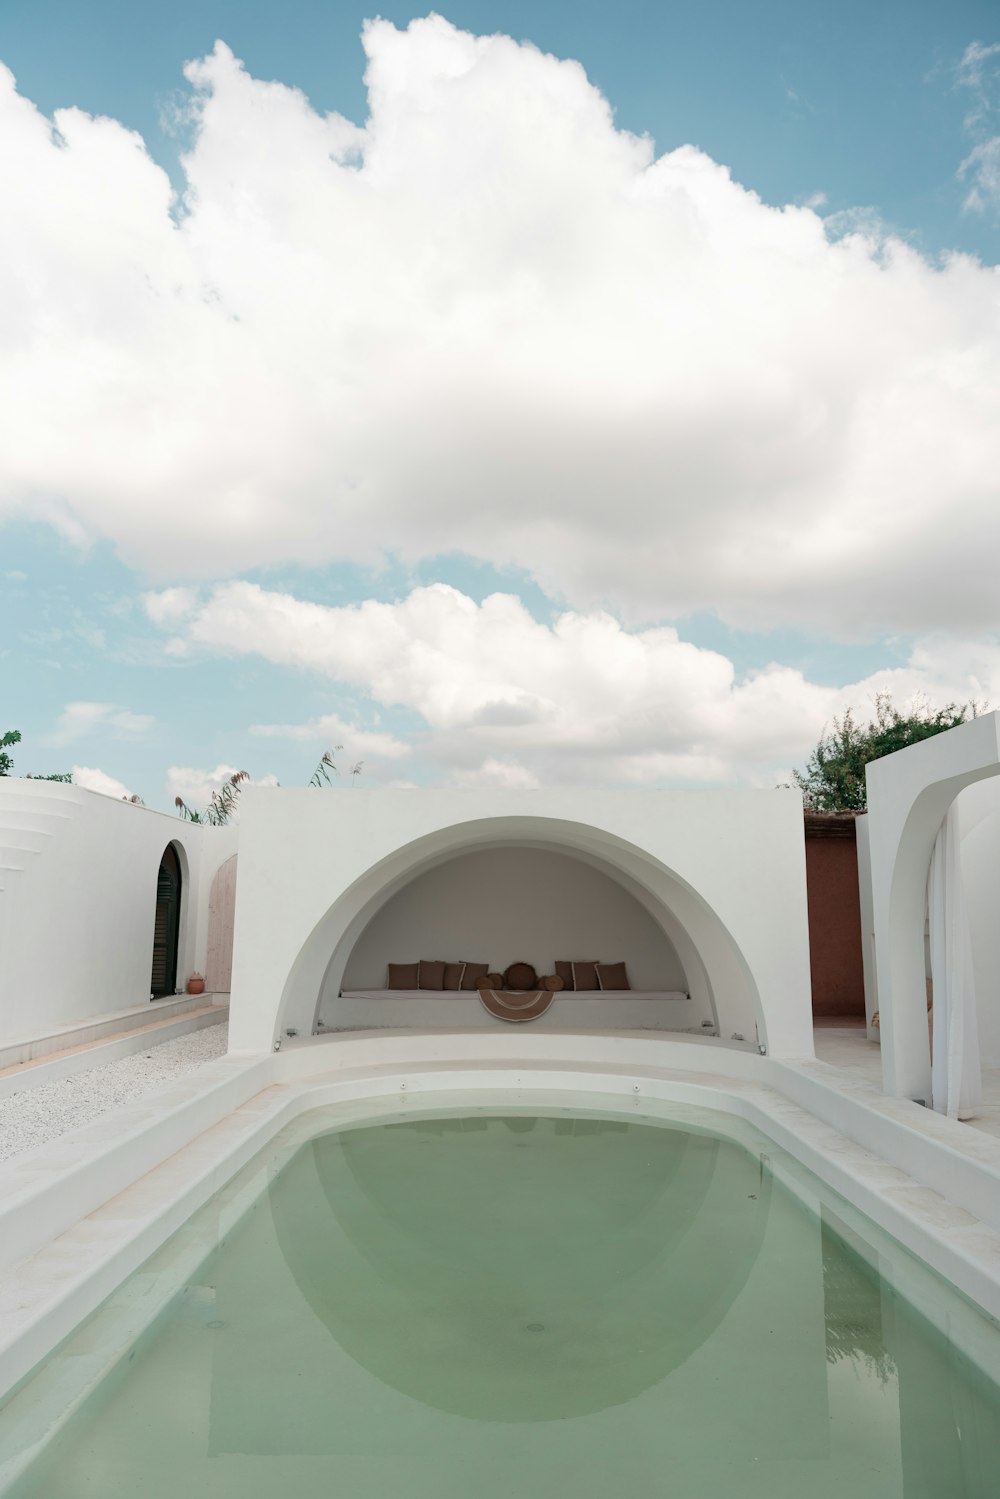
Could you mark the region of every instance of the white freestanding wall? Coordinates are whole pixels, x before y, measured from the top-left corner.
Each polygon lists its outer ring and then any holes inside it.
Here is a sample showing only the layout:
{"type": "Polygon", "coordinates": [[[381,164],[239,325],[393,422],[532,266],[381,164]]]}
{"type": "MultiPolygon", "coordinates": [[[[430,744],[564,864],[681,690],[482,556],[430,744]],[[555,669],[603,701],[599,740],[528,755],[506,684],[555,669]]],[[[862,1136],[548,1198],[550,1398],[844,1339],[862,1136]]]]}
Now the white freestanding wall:
{"type": "Polygon", "coordinates": [[[961,863],[972,950],[981,1063],[988,1067],[1000,1067],[1000,780],[995,777],[967,787],[957,798],[961,835],[961,863]]]}
{"type": "Polygon", "coordinates": [[[12,1041],[148,1002],[158,869],[168,843],[177,849],[182,875],[177,981],[180,987],[195,968],[204,971],[207,936],[207,891],[216,868],[234,849],[238,829],[204,827],[68,784],[0,777],[0,1042],[12,1041]]]}
{"type": "Polygon", "coordinates": [[[722,1035],[741,1034],[779,1055],[813,1055],[801,799],[797,791],[434,791],[281,789],[252,787],[243,796],[229,1049],[247,1054],[272,1049],[286,1028],[308,1035],[315,1029],[321,996],[340,993],[351,952],[380,909],[416,877],[461,855],[498,848],[540,849],[582,859],[609,876],[642,903],[671,941],[694,997],[714,1007],[722,1035]]]}
{"type": "MultiPolygon", "coordinates": [[[[859,864],[859,875],[870,879],[875,989],[879,1009],[884,1091],[903,1097],[930,1100],[930,1064],[925,995],[925,931],[928,873],[935,839],[950,805],[962,792],[1000,774],[1000,715],[995,711],[867,765],[868,798],[868,865],[859,864]]],[[[986,1011],[986,1036],[981,1038],[981,1058],[986,1063],[996,1043],[996,969],[989,966],[998,953],[996,932],[1000,887],[996,882],[997,862],[994,844],[998,823],[988,791],[970,794],[960,815],[963,838],[961,857],[972,940],[980,1020],[986,1011]]]]}

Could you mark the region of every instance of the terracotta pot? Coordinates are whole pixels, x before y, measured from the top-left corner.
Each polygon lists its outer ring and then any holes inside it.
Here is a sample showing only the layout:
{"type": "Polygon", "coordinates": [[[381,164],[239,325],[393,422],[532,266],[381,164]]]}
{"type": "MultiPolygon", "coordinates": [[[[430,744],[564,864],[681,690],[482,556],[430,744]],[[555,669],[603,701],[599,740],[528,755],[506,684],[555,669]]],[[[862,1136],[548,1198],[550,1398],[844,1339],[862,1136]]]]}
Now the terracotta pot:
{"type": "Polygon", "coordinates": [[[205,979],[201,976],[193,976],[188,979],[186,987],[186,992],[190,995],[197,995],[203,993],[205,988],[205,979]]]}

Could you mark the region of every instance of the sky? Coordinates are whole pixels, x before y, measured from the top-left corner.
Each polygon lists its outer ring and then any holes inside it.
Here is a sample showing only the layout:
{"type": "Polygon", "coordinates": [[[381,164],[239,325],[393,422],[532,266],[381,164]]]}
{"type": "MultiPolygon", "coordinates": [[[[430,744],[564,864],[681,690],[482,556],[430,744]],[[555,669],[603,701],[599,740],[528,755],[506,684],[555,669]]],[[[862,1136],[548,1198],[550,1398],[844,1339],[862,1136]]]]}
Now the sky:
{"type": "Polygon", "coordinates": [[[258,781],[301,786],[335,745],[340,786],[775,786],[847,708],[866,719],[880,691],[898,703],[1000,702],[1000,14],[992,0],[672,5],[463,3],[439,13],[291,0],[281,6],[202,0],[152,7],[116,0],[3,0],[0,11],[0,729],[20,729],[16,772],[71,772],[80,784],[170,810],[177,795],[196,808],[238,767],[258,781]]]}

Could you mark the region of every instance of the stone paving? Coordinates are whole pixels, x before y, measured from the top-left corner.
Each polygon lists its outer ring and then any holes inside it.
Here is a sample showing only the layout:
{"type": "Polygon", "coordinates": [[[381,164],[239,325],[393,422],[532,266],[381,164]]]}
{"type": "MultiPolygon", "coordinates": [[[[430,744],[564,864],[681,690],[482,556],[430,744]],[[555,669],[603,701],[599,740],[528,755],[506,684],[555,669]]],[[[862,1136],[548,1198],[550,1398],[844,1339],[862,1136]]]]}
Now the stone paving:
{"type": "MultiPolygon", "coordinates": [[[[816,1027],[814,1034],[816,1054],[819,1060],[863,1078],[865,1082],[881,1089],[882,1083],[880,1047],[877,1042],[868,1041],[864,1028],[832,1027],[816,1027]]],[[[962,1122],[969,1127],[1000,1138],[1000,1069],[984,1068],[982,1072],[982,1104],[976,1118],[962,1122]]]]}

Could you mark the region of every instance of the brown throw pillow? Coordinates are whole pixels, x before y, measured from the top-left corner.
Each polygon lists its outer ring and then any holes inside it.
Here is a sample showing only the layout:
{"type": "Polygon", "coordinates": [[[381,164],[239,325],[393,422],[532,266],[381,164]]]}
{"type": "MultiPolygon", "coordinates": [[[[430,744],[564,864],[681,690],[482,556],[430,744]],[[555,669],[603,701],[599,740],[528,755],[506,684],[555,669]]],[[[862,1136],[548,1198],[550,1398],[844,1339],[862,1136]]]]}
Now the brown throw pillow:
{"type": "Polygon", "coordinates": [[[573,981],[573,988],[578,991],[594,991],[599,989],[597,973],[597,960],[588,962],[581,961],[572,963],[573,981]]]}
{"type": "Polygon", "coordinates": [[[624,991],[631,990],[627,975],[625,961],[611,964],[601,963],[596,964],[599,987],[603,991],[624,991]]]}
{"type": "Polygon", "coordinates": [[[562,991],[564,987],[564,982],[562,978],[557,975],[544,976],[539,982],[539,987],[549,992],[557,993],[562,991]]]}
{"type": "Polygon", "coordinates": [[[419,960],[418,969],[418,988],[425,990],[442,990],[444,986],[444,975],[445,965],[444,961],[419,960]]]}
{"type": "Polygon", "coordinates": [[[554,965],[556,975],[563,980],[563,988],[567,991],[572,991],[574,987],[573,976],[573,966],[571,961],[561,961],[557,960],[554,965]]]}
{"type": "Polygon", "coordinates": [[[387,989],[405,990],[418,988],[418,963],[400,964],[388,963],[387,989]]]}
{"type": "Polygon", "coordinates": [[[458,991],[461,987],[461,982],[465,967],[464,963],[446,963],[444,965],[444,975],[443,988],[447,991],[458,991]]]}
{"type": "Polygon", "coordinates": [[[484,977],[490,972],[488,963],[473,963],[465,962],[464,971],[461,981],[461,990],[475,990],[479,979],[484,977]]]}
{"type": "Polygon", "coordinates": [[[481,989],[486,988],[498,991],[503,989],[504,985],[504,979],[502,974],[488,972],[488,973],[477,980],[477,987],[481,989]]]}

